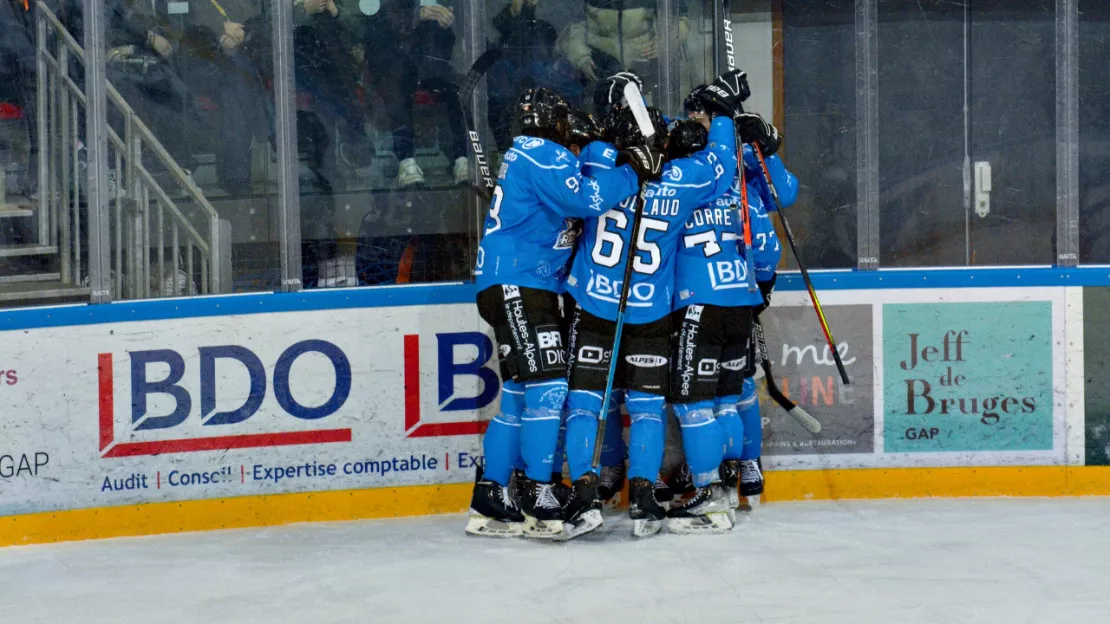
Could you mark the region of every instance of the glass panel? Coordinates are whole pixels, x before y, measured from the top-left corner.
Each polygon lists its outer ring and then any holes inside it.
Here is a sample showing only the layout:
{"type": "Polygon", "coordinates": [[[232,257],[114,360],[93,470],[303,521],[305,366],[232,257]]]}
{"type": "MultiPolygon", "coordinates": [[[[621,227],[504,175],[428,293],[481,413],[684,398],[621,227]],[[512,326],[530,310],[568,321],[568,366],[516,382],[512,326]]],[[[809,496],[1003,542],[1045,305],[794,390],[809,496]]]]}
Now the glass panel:
{"type": "Polygon", "coordinates": [[[1110,168],[1110,96],[1106,87],[1110,82],[1110,65],[1106,61],[1110,56],[1110,5],[1099,0],[1080,0],[1079,5],[1079,157],[1080,263],[1110,264],[1110,183],[1105,172],[1110,168]]]}
{"type": "Polygon", "coordinates": [[[878,0],[878,53],[880,212],[880,256],[881,266],[966,265],[967,257],[963,178],[965,148],[964,113],[965,57],[965,6],[943,0],[923,0],[911,4],[897,0],[878,0]]]}
{"type": "Polygon", "coordinates": [[[66,302],[87,301],[87,211],[85,207],[84,154],[82,140],[84,136],[84,71],[76,59],[83,36],[83,19],[73,6],[48,3],[0,1],[0,214],[0,307],[66,302]]]}
{"type": "MultiPolygon", "coordinates": [[[[797,202],[788,212],[807,268],[848,268],[857,266],[856,127],[856,87],[854,4],[853,0],[826,0],[819,2],[781,2],[782,58],[784,68],[781,85],[781,111],[777,111],[776,122],[783,130],[785,138],[781,155],[790,170],[798,177],[800,187],[797,202]]],[[[753,100],[760,94],[753,83],[753,100]]],[[[784,253],[783,257],[793,263],[792,254],[784,253]]]]}
{"type": "Polygon", "coordinates": [[[1052,264],[1055,246],[1049,232],[1055,231],[1055,4],[1048,0],[1024,0],[1006,3],[1005,8],[990,5],[927,1],[916,4],[879,0],[879,55],[881,230],[881,259],[884,266],[911,266],[1017,264],[1052,264]],[[999,71],[1006,66],[1022,67],[1020,72],[999,71]]]}
{"type": "Polygon", "coordinates": [[[972,212],[970,218],[970,265],[1054,264],[1055,260],[1056,202],[1056,148],[1055,0],[1010,0],[1004,3],[972,3],[970,30],[970,138],[972,170],[972,212]],[[982,192],[984,166],[990,166],[990,193],[982,192]],[[1016,67],[1021,71],[999,71],[1005,67],[1016,67]],[[977,167],[981,175],[976,181],[977,167]]]}
{"type": "Polygon", "coordinates": [[[467,3],[456,0],[383,0],[377,3],[354,0],[296,0],[294,4],[293,47],[295,64],[304,287],[315,287],[461,280],[469,278],[473,221],[471,174],[464,101],[469,97],[460,93],[468,64],[463,48],[469,17],[467,3]]]}

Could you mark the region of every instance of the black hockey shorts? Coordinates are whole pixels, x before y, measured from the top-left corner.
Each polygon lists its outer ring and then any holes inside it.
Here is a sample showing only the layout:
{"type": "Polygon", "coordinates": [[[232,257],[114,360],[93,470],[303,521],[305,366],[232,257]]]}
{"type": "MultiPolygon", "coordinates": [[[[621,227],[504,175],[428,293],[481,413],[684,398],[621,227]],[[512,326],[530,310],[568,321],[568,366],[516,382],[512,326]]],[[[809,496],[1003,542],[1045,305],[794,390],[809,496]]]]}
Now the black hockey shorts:
{"type": "MultiPolygon", "coordinates": [[[[671,321],[668,315],[661,319],[642,325],[624,324],[620,352],[613,387],[626,390],[636,390],[665,397],[668,386],[671,321]]],[[[574,304],[568,338],[569,390],[587,390],[603,392],[606,384],[616,326],[616,322],[596,317],[574,304]]]]}
{"type": "Polygon", "coordinates": [[[672,403],[689,403],[713,399],[720,396],[740,395],[750,360],[752,316],[750,307],[725,307],[695,304],[672,312],[672,318],[676,331],[673,342],[671,393],[668,400],[672,403]]]}
{"type": "Polygon", "coordinates": [[[521,382],[540,381],[566,377],[565,325],[562,316],[560,295],[553,292],[509,285],[495,285],[478,292],[477,301],[480,316],[494,328],[502,379],[521,382]]]}

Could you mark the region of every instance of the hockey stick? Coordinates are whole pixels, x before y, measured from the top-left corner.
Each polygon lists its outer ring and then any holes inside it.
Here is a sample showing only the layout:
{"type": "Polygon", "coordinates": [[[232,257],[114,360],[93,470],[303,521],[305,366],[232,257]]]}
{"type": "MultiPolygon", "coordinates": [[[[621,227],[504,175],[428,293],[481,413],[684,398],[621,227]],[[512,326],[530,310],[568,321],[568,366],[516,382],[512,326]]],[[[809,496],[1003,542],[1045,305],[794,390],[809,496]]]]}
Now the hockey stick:
{"type": "Polygon", "coordinates": [[[472,155],[476,162],[478,174],[481,179],[481,187],[476,182],[471,182],[470,186],[487,202],[492,201],[492,193],[497,183],[492,178],[487,155],[482,146],[480,135],[476,127],[471,129],[473,110],[470,101],[473,93],[481,79],[491,66],[503,56],[500,48],[490,48],[479,57],[472,66],[463,80],[457,92],[470,144],[472,155]]]}
{"type": "Polygon", "coordinates": [[[794,235],[785,214],[778,194],[772,179],[761,150],[758,144],[752,143],[754,151],[759,161],[771,195],[776,205],[777,211],[792,252],[796,260],[802,277],[808,291],[828,345],[833,357],[843,383],[849,385],[850,381],[836,343],[833,337],[809,274],[801,258],[794,235]]]}
{"type": "MultiPolygon", "coordinates": [[[[596,471],[600,466],[603,440],[619,355],[619,350],[624,323],[625,311],[629,297],[634,261],[637,251],[637,243],[642,214],[645,202],[647,185],[641,184],[634,208],[629,252],[623,272],[623,281],[618,303],[614,339],[598,425],[594,442],[594,449],[591,466],[596,471]]],[[[625,101],[632,113],[646,142],[656,134],[641,93],[635,83],[629,82],[624,88],[625,101]]]]}
{"type": "Polygon", "coordinates": [[[798,422],[803,427],[811,433],[816,434],[821,431],[821,423],[803,409],[797,405],[781,392],[774,378],[761,322],[756,318],[753,322],[753,331],[760,357],[768,392],[771,397],[778,405],[798,422]]]}
{"type": "Polygon", "coordinates": [[[748,277],[748,291],[754,293],[757,289],[755,271],[754,253],[753,249],[750,210],[743,166],[743,153],[739,133],[736,132],[736,144],[739,150],[737,164],[737,176],[739,181],[741,197],[741,218],[743,229],[743,240],[748,277]]]}

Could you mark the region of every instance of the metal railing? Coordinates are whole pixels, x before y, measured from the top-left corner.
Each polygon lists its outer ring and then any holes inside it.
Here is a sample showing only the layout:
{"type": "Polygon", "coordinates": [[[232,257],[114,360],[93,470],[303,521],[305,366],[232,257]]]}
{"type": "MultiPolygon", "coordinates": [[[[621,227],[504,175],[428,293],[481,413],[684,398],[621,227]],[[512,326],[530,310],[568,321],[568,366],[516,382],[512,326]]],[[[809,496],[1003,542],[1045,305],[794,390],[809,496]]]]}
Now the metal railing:
{"type": "MultiPolygon", "coordinates": [[[[222,222],[210,202],[111,83],[105,85],[110,108],[122,121],[122,134],[110,125],[108,130],[110,238],[112,244],[110,281],[113,300],[218,293],[230,290],[230,235],[228,222],[222,222]],[[161,170],[157,179],[143,159],[161,170]],[[185,202],[191,202],[189,217],[182,209],[185,202]]],[[[82,267],[82,127],[87,101],[83,88],[71,75],[81,75],[85,60],[84,51],[50,8],[41,0],[37,2],[37,97],[39,157],[38,244],[58,248],[61,282],[78,285],[85,277],[82,267]]]]}

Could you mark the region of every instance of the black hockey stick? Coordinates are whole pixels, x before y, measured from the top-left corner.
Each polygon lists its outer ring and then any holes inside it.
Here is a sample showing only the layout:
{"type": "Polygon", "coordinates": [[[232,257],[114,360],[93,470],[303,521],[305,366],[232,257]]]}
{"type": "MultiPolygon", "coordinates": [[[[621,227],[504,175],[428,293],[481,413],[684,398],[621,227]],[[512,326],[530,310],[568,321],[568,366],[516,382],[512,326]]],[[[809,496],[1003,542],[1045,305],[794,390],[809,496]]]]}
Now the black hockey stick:
{"type": "Polygon", "coordinates": [[[797,262],[799,270],[809,294],[829,348],[831,352],[843,383],[849,385],[850,381],[836,343],[833,337],[809,274],[800,255],[794,235],[784,212],[783,207],[760,148],[757,143],[751,143],[753,149],[760,163],[768,188],[777,208],[777,212],[793,254],[797,262]]]}
{"type": "Polygon", "coordinates": [[[789,399],[779,388],[774,378],[772,370],[772,364],[769,357],[762,325],[758,319],[753,319],[753,330],[766,383],[768,393],[774,401],[803,427],[811,433],[816,434],[821,431],[821,423],[807,412],[789,399]]]}
{"type": "Polygon", "coordinates": [[[479,57],[471,67],[461,84],[457,92],[471,148],[472,155],[476,163],[478,174],[481,184],[477,181],[471,182],[470,187],[485,201],[489,202],[492,198],[492,192],[496,185],[491,173],[487,154],[483,148],[480,135],[477,129],[477,122],[471,127],[473,112],[471,101],[473,93],[481,79],[492,65],[502,58],[502,50],[498,48],[490,48],[479,57]]]}
{"type": "MultiPolygon", "coordinates": [[[[602,444],[619,356],[621,339],[624,323],[624,318],[630,291],[634,261],[637,251],[637,243],[642,214],[645,202],[647,185],[641,184],[634,208],[629,250],[623,273],[623,281],[618,303],[613,346],[611,351],[605,389],[594,442],[594,450],[591,465],[594,470],[599,470],[601,461],[602,444]]],[[[633,113],[645,141],[649,141],[654,135],[654,128],[651,123],[642,95],[635,83],[629,82],[625,87],[625,101],[633,113]]]]}

